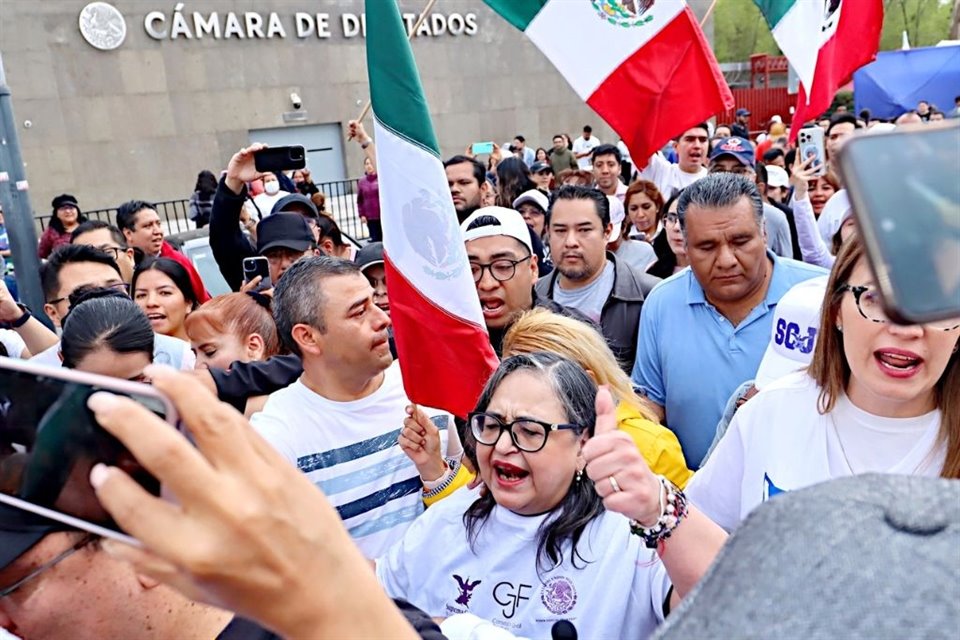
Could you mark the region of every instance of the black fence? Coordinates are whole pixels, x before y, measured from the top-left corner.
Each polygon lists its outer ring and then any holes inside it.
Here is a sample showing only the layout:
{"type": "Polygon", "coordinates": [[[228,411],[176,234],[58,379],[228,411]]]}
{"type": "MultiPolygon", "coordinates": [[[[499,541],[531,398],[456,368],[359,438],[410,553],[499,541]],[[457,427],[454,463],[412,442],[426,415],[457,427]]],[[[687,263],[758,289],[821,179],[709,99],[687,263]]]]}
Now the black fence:
{"type": "MultiPolygon", "coordinates": [[[[326,196],[324,212],[336,220],[342,232],[355,239],[365,239],[369,237],[368,229],[360,223],[356,200],[358,179],[354,178],[348,180],[320,183],[315,186],[326,196]]],[[[153,202],[168,234],[176,234],[188,232],[196,229],[196,225],[189,217],[188,199],[153,202]]],[[[116,208],[83,211],[87,219],[96,219],[116,225],[116,208]]],[[[52,215],[35,216],[41,233],[46,229],[52,215]]]]}

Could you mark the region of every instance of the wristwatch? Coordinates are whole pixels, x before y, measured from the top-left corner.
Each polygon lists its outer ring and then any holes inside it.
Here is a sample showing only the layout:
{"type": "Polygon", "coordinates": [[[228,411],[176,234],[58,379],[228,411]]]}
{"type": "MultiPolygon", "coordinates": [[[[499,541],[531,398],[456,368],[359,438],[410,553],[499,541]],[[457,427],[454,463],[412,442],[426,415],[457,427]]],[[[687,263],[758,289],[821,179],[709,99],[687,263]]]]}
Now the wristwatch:
{"type": "Polygon", "coordinates": [[[15,329],[21,327],[33,317],[28,307],[21,303],[17,303],[17,305],[23,313],[17,320],[6,322],[0,322],[0,328],[5,329],[15,329]]]}

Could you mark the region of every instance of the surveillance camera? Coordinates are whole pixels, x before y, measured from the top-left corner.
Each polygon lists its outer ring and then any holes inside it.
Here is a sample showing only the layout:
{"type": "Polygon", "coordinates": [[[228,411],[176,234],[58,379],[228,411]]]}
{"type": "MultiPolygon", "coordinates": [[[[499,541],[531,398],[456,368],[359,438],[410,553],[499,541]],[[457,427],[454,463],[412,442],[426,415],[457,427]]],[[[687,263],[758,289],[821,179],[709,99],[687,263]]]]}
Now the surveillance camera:
{"type": "Polygon", "coordinates": [[[290,100],[292,105],[294,109],[299,110],[302,106],[302,101],[299,95],[295,92],[290,94],[290,100]]]}

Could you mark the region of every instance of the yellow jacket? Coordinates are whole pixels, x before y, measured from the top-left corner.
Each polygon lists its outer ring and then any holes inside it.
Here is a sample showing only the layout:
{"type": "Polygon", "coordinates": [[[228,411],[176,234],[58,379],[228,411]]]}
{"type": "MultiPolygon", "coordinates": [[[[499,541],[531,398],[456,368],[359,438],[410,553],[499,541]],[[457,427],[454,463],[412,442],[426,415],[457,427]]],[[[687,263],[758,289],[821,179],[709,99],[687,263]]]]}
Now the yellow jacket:
{"type": "Polygon", "coordinates": [[[630,435],[653,473],[664,476],[679,488],[683,489],[694,474],[688,469],[680,444],[675,434],[667,428],[643,417],[637,409],[626,403],[621,402],[615,411],[619,429],[630,435]]]}
{"type": "MultiPolygon", "coordinates": [[[[629,434],[647,463],[654,473],[665,477],[682,490],[694,474],[688,469],[680,444],[675,434],[667,428],[643,417],[637,409],[626,403],[620,403],[615,411],[619,429],[629,434]]],[[[475,476],[462,464],[457,471],[454,482],[438,494],[424,499],[424,503],[429,506],[445,498],[461,487],[469,483],[475,476]]]]}

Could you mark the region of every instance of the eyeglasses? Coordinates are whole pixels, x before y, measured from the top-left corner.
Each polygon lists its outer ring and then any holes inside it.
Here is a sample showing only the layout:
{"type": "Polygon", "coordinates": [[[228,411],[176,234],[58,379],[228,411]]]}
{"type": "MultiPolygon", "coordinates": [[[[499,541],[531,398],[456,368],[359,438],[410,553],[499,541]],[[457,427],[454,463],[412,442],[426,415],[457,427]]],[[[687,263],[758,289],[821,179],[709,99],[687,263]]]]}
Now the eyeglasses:
{"type": "Polygon", "coordinates": [[[566,429],[581,430],[582,426],[571,424],[552,424],[528,418],[519,419],[509,423],[504,423],[501,419],[494,415],[483,413],[474,413],[469,415],[469,422],[473,435],[478,443],[489,446],[495,446],[502,435],[503,431],[509,432],[511,440],[515,447],[523,452],[535,453],[545,446],[549,432],[566,429]]]}
{"type": "Polygon", "coordinates": [[[672,224],[676,224],[680,221],[677,213],[667,213],[664,217],[665,222],[672,224]]]}
{"type": "Polygon", "coordinates": [[[107,245],[96,246],[95,248],[108,254],[112,256],[116,262],[118,259],[120,254],[124,252],[123,248],[107,245]]]}
{"type": "MultiPolygon", "coordinates": [[[[844,292],[848,291],[853,293],[858,310],[862,317],[876,323],[887,323],[888,319],[883,309],[881,296],[878,290],[867,286],[855,286],[848,284],[842,284],[837,291],[844,292]]],[[[960,327],[956,318],[925,323],[927,327],[937,330],[950,331],[960,327]]]]}
{"type": "Polygon", "coordinates": [[[86,290],[97,288],[102,288],[111,289],[122,292],[129,295],[129,285],[124,282],[112,282],[101,285],[85,285],[75,290],[66,296],[65,296],[48,301],[48,304],[55,305],[67,300],[72,293],[82,292],[86,290]]]}
{"type": "Polygon", "coordinates": [[[0,598],[7,597],[19,589],[45,572],[49,570],[84,547],[96,540],[97,536],[88,534],[83,537],[79,541],[69,548],[48,561],[42,564],[22,578],[12,584],[0,590],[0,598]]]}
{"type": "Polygon", "coordinates": [[[482,280],[484,270],[489,269],[491,275],[496,281],[501,282],[507,281],[513,278],[515,274],[517,265],[531,258],[533,256],[528,256],[519,260],[499,259],[487,264],[475,263],[471,263],[471,270],[475,284],[482,280]]]}

